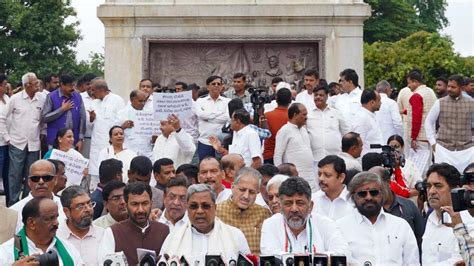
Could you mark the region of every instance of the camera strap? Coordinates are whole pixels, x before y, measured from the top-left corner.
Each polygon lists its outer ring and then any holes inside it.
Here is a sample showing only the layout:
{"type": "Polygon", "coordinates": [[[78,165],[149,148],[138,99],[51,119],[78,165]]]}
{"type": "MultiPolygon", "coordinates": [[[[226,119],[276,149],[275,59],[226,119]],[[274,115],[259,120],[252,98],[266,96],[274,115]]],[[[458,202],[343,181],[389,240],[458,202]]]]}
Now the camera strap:
{"type": "MultiPolygon", "coordinates": [[[[308,218],[306,230],[307,230],[308,240],[309,241],[308,246],[306,246],[307,251],[306,249],[305,251],[311,254],[315,254],[316,252],[316,248],[315,244],[313,247],[313,238],[312,223],[311,214],[308,218]]],[[[287,226],[285,223],[283,224],[285,231],[285,244],[284,248],[285,252],[292,253],[293,253],[293,247],[287,231],[287,226]]]]}
{"type": "MultiPolygon", "coordinates": [[[[75,265],[73,260],[67,251],[67,250],[61,241],[55,236],[55,246],[62,261],[64,266],[71,266],[75,265]]],[[[20,237],[21,241],[22,249],[23,253],[25,256],[29,256],[29,250],[27,241],[26,236],[25,227],[24,227],[18,232],[18,237],[20,237]]],[[[14,244],[14,260],[16,261],[20,258],[19,250],[14,244]]]]}

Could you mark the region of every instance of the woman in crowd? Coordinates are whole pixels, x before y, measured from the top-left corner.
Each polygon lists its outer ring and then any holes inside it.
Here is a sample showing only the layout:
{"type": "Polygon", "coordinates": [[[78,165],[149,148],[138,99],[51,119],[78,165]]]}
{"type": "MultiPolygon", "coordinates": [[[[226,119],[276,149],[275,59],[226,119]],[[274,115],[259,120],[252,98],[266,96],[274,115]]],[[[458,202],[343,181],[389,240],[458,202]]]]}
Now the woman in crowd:
{"type": "Polygon", "coordinates": [[[410,160],[405,158],[403,151],[404,151],[404,142],[402,137],[398,135],[393,135],[388,138],[387,145],[391,146],[395,151],[396,155],[395,160],[394,179],[392,179],[391,186],[392,191],[398,195],[407,198],[411,198],[416,204],[416,196],[418,195],[418,191],[415,189],[415,185],[418,181],[422,181],[421,173],[414,163],[410,160]]]}
{"type": "Polygon", "coordinates": [[[130,165],[132,159],[138,155],[131,150],[125,149],[123,145],[124,141],[124,131],[122,127],[118,126],[113,126],[109,131],[109,138],[110,138],[109,142],[111,145],[107,147],[100,151],[99,156],[99,165],[104,160],[113,158],[122,161],[123,165],[123,182],[126,183],[128,182],[128,172],[130,165]]]}

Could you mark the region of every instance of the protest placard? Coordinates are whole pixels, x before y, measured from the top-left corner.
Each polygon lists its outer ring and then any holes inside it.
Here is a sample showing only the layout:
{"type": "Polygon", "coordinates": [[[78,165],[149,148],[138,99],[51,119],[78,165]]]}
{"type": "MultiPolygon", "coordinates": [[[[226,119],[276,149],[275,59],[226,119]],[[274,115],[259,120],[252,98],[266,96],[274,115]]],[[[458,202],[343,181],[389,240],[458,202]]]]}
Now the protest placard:
{"type": "Polygon", "coordinates": [[[192,116],[192,91],[184,91],[186,92],[174,93],[154,93],[153,95],[154,113],[155,121],[166,120],[170,114],[175,114],[182,121],[192,116]]]}
{"type": "Polygon", "coordinates": [[[65,152],[55,149],[54,148],[51,154],[50,159],[55,159],[61,161],[65,164],[65,174],[68,179],[68,184],[80,185],[83,175],[83,171],[88,165],[89,160],[85,158],[80,154],[76,152],[65,152]]]}
{"type": "Polygon", "coordinates": [[[132,116],[134,117],[130,119],[134,122],[134,125],[132,129],[131,128],[131,133],[134,138],[138,138],[143,137],[148,138],[155,134],[155,133],[159,131],[159,121],[156,121],[153,112],[136,111],[132,116]]]}

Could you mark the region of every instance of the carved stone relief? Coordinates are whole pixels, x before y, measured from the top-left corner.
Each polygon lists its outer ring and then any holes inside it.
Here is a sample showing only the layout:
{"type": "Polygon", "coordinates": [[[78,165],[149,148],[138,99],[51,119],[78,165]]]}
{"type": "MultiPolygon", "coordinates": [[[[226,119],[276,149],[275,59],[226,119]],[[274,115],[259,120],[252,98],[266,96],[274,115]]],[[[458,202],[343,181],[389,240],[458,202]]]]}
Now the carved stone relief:
{"type": "Polygon", "coordinates": [[[267,87],[271,85],[271,80],[275,77],[279,77],[290,83],[300,81],[305,69],[316,69],[321,72],[321,41],[303,42],[283,42],[251,43],[234,42],[228,43],[216,43],[212,42],[206,43],[171,43],[149,42],[148,56],[145,60],[145,75],[158,82],[163,86],[172,86],[177,81],[183,81],[189,83],[196,83],[203,86],[207,77],[211,75],[218,75],[223,77],[227,86],[231,85],[233,74],[239,72],[246,73],[248,83],[256,87],[267,87]]]}

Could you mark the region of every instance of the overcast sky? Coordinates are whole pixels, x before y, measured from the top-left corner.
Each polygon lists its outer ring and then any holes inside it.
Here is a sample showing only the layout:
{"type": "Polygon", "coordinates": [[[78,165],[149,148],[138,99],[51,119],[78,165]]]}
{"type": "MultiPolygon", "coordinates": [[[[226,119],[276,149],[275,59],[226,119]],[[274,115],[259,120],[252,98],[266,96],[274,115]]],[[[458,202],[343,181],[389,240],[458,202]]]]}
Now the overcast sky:
{"type": "MultiPolygon", "coordinates": [[[[474,0],[447,0],[448,4],[446,15],[449,21],[449,26],[445,28],[442,32],[450,36],[454,43],[455,51],[460,53],[463,56],[474,56],[474,0]]],[[[77,18],[80,23],[79,27],[83,39],[78,44],[76,48],[79,60],[87,60],[90,52],[103,52],[104,46],[104,27],[102,23],[96,16],[96,7],[105,2],[102,0],[72,0],[72,6],[77,10],[77,18]]]]}

